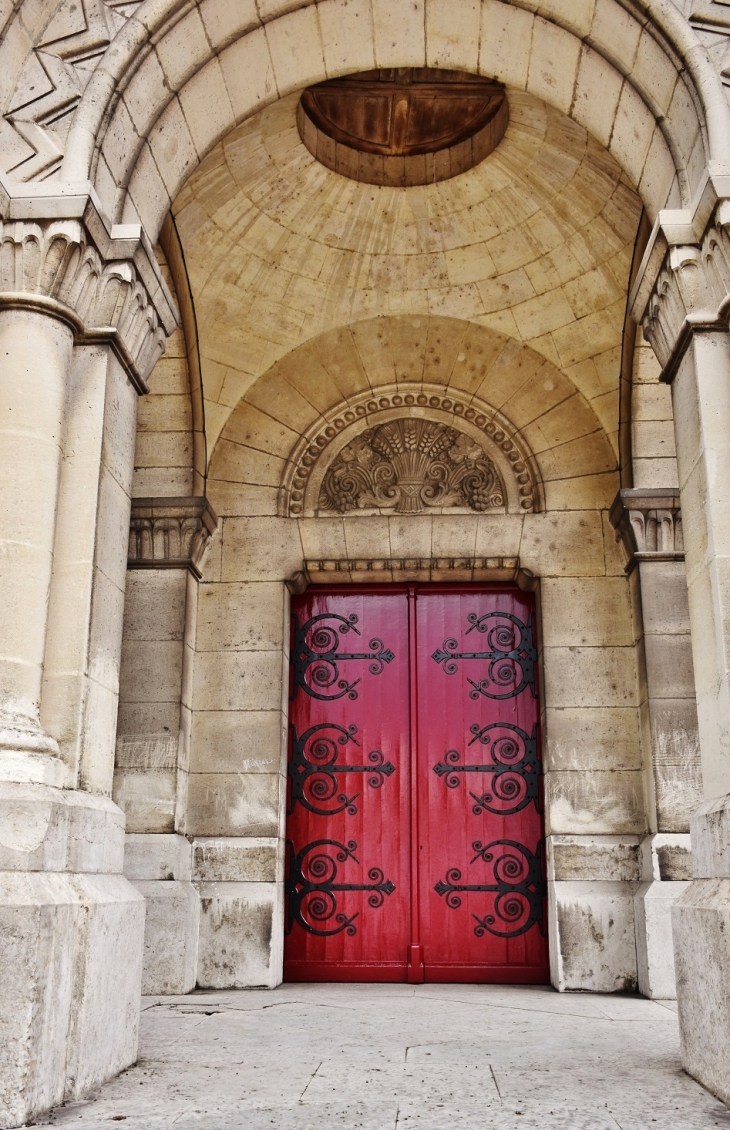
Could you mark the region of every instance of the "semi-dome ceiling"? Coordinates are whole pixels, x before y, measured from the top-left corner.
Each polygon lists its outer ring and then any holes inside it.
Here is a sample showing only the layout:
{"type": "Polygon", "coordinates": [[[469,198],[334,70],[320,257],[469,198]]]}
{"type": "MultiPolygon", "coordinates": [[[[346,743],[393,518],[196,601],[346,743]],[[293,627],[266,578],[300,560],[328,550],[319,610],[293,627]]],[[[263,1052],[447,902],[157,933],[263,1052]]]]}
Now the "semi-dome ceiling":
{"type": "Polygon", "coordinates": [[[422,187],[377,187],[342,178],[314,159],[302,143],[296,124],[298,92],[266,108],[231,132],[200,165],[176,199],[173,209],[185,255],[198,324],[209,453],[238,400],[277,360],[323,332],[380,315],[443,315],[483,324],[527,345],[562,371],[586,397],[615,443],[621,346],[629,275],[641,204],[615,160],[583,128],[531,95],[509,89],[510,121],[503,141],[489,159],[455,178],[422,187]]]}

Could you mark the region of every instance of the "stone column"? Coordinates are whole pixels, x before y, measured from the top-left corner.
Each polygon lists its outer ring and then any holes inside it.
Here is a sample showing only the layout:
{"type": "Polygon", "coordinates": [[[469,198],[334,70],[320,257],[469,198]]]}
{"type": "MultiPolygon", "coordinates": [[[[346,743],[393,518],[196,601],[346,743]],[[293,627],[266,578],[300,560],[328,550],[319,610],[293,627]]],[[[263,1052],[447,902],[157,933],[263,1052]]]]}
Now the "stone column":
{"type": "Polygon", "coordinates": [[[672,917],[683,1066],[725,1102],[730,1101],[730,831],[725,814],[730,810],[730,504],[730,341],[727,310],[730,305],[730,201],[713,199],[715,186],[711,178],[696,212],[664,213],[633,296],[633,312],[663,367],[662,378],[671,384],[682,511],[703,785],[706,801],[690,820],[694,879],[672,909],[672,917]],[[690,243],[705,227],[700,244],[690,243]]]}
{"type": "Polygon", "coordinates": [[[124,816],[110,798],[126,541],[137,398],[174,322],[175,313],[150,250],[143,245],[139,228],[106,229],[88,196],[16,198],[0,192],[0,470],[4,513],[2,566],[3,613],[0,637],[0,929],[3,971],[0,992],[0,1125],[14,1128],[56,1103],[80,1096],[136,1059],[144,913],[144,900],[123,876],[124,816]],[[28,219],[27,210],[63,219],[28,219]]]}
{"type": "Polygon", "coordinates": [[[71,362],[74,332],[80,324],[71,311],[42,312],[9,303],[6,295],[0,298],[0,379],[0,504],[2,516],[0,559],[0,583],[4,608],[0,629],[0,780],[35,781],[55,785],[65,784],[64,764],[58,758],[57,742],[40,728],[40,706],[43,663],[62,452],[66,383],[71,362]]]}
{"type": "Polygon", "coordinates": [[[640,676],[640,709],[648,819],[651,832],[641,840],[639,862],[641,884],[633,897],[639,990],[647,997],[674,998],[676,994],[670,908],[687,887],[691,874],[689,819],[701,798],[699,747],[680,506],[678,487],[621,489],[610,512],[611,521],[621,537],[627,557],[626,569],[631,585],[640,676]]]}
{"type": "Polygon", "coordinates": [[[677,370],[672,387],[687,550],[687,569],[705,802],[691,819],[694,880],[672,911],[683,1064],[690,1073],[726,1102],[730,1102],[730,873],[729,828],[725,814],[730,811],[730,510],[730,339],[726,331],[695,334],[677,370]]]}
{"type": "Polygon", "coordinates": [[[142,984],[145,994],[188,993],[196,984],[200,901],[192,882],[192,846],[181,832],[185,822],[192,713],[192,681],[199,582],[205,553],[218,518],[204,497],[135,498],[132,504],[122,658],[120,712],[117,740],[114,796],[127,818],[125,873],[146,900],[145,946],[142,984]]]}

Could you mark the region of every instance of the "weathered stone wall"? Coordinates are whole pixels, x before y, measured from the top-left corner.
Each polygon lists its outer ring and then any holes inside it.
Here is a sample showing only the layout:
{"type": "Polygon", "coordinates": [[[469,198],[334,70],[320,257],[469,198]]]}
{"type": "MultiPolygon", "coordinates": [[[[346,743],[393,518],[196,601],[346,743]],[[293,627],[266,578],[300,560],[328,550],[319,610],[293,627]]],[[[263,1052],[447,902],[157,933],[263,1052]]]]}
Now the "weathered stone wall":
{"type": "MultiPolygon", "coordinates": [[[[465,562],[517,562],[540,579],[548,836],[572,839],[550,862],[553,979],[560,988],[630,988],[657,960],[637,964],[636,926],[647,951],[641,879],[650,884],[654,870],[642,862],[641,838],[660,829],[685,833],[691,804],[677,777],[677,757],[664,757],[678,802],[657,816],[656,761],[662,738],[652,731],[646,675],[646,634],[636,571],[626,577],[627,555],[608,516],[618,489],[619,376],[626,294],[640,205],[616,163],[582,128],[533,96],[510,90],[511,122],[504,141],[490,160],[456,179],[423,189],[391,190],[346,181],[316,163],[302,144],[295,125],[296,94],[261,112],[225,139],[192,176],[173,206],[195,306],[209,448],[208,496],[221,519],[199,591],[191,699],[191,740],[184,801],[177,767],[154,765],[153,741],[139,765],[118,769],[118,797],[135,832],[184,833],[194,844],[191,876],[203,900],[197,976],[203,984],[274,983],[280,977],[288,625],[286,580],[308,563],[320,581],[338,564],[337,580],[366,581],[406,578],[416,558],[434,579],[463,579],[465,562]],[[470,429],[509,479],[508,448],[525,463],[530,505],[516,484],[503,513],[334,514],[321,510],[318,485],[340,449],[363,429],[408,413],[470,429]],[[628,862],[611,845],[624,836],[628,862]],[[495,425],[507,438],[508,450],[494,441],[495,425]]],[[[642,344],[636,353],[632,421],[635,477],[638,484],[675,485],[671,407],[642,344]]],[[[167,628],[144,625],[150,640],[134,640],[132,622],[126,646],[129,696],[123,712],[134,729],[147,712],[174,711],[181,644],[162,640],[167,628]],[[171,665],[154,673],[148,657],[168,651],[171,665]],[[136,694],[161,703],[136,709],[136,694]]],[[[163,378],[150,419],[154,428],[178,428],[175,395],[163,378]]],[[[141,432],[138,452],[164,450],[162,432],[141,432]]],[[[159,859],[150,857],[138,880],[161,882],[159,859]]],[[[163,581],[134,578],[130,616],[137,596],[163,581]]],[[[670,611],[661,641],[687,626],[670,611]]],[[[189,910],[179,899],[177,929],[190,930],[189,910]]],[[[660,930],[666,967],[668,918],[660,930]]],[[[675,562],[681,604],[684,567],[675,562]]],[[[696,769],[688,718],[688,757],[696,769]]]]}

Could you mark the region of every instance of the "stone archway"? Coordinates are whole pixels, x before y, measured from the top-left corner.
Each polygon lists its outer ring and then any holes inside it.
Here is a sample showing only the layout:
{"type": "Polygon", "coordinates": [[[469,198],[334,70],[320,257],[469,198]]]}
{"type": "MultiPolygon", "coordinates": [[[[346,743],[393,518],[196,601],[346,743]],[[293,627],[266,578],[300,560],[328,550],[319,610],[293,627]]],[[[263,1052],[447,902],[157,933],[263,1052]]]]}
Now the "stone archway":
{"type": "MultiPolygon", "coordinates": [[[[23,891],[9,879],[11,909],[21,904],[31,958],[20,957],[17,1004],[12,1000],[14,1063],[5,1120],[19,1124],[47,1104],[76,1095],[133,1059],[137,1032],[133,1018],[141,950],[141,902],[121,874],[121,816],[106,798],[111,777],[137,390],[143,388],[161,331],[174,329],[176,306],[151,251],[170,208],[216,144],[261,108],[326,77],[387,65],[454,67],[493,77],[578,124],[610,154],[657,223],[632,291],[632,312],[645,325],[674,389],[706,789],[711,797],[728,790],[728,680],[725,501],[717,485],[728,457],[726,446],[727,306],[725,164],[730,158],[730,116],[716,69],[682,15],[660,0],[581,2],[569,14],[549,0],[532,13],[515,3],[459,1],[433,0],[401,8],[385,0],[353,0],[232,6],[221,1],[144,0],[140,5],[16,6],[0,45],[4,87],[1,196],[3,252],[0,337],[6,358],[1,407],[26,429],[24,447],[12,426],[1,431],[3,466],[29,469],[8,484],[10,538],[2,575],[15,600],[0,640],[3,705],[0,772],[12,807],[19,799],[37,819],[40,840],[12,846],[9,869],[26,872],[23,891]],[[52,915],[56,979],[49,988],[47,952],[35,945],[31,906],[52,915]],[[37,356],[43,357],[40,412],[29,412],[25,392],[38,375],[37,356]],[[46,1022],[59,1052],[39,1068],[40,1030],[46,1022]],[[40,1000],[38,1027],[27,1022],[29,998],[40,1000]],[[99,1019],[110,1001],[114,1022],[99,1019]],[[108,970],[119,974],[109,996],[108,970]],[[102,1022],[110,1040],[94,1039],[102,1022]],[[112,928],[117,950],[104,944],[112,928]]],[[[219,566],[230,582],[246,560],[264,585],[272,580],[252,536],[264,531],[273,548],[280,589],[282,561],[371,559],[359,536],[383,515],[364,516],[354,528],[298,519],[294,551],[265,495],[247,498],[256,514],[228,510],[243,481],[219,478],[214,488],[228,529],[219,566]]],[[[621,577],[624,563],[610,554],[606,522],[576,518],[564,505],[565,514],[534,513],[525,552],[556,558],[555,524],[574,525],[571,553],[603,558],[603,579],[621,577]]],[[[687,1004],[684,1014],[688,1066],[722,1093],[728,1091],[712,1057],[718,1035],[704,1036],[701,979],[694,968],[691,933],[680,933],[687,1004]]],[[[172,563],[193,575],[212,517],[198,496],[170,516],[150,502],[148,518],[166,532],[196,527],[196,550],[172,563]]],[[[567,442],[557,461],[564,475],[604,493],[616,468],[607,429],[598,429],[609,462],[603,473],[568,475],[567,442]]],[[[247,805],[221,781],[199,782],[222,808],[244,821],[247,805]]],[[[259,362],[226,409],[234,408],[298,342],[259,362]]],[[[263,808],[276,812],[276,771],[256,783],[263,808]]],[[[724,910],[715,903],[707,950],[716,949],[724,910]]],[[[275,661],[261,661],[256,678],[276,684],[275,661]]],[[[576,808],[577,794],[566,788],[553,812],[576,808]]],[[[574,400],[582,420],[600,418],[598,407],[574,400]]],[[[232,426],[235,413],[219,411],[215,435],[232,426]]],[[[199,677],[215,684],[215,660],[205,659],[199,677]]],[[[318,328],[323,332],[363,320],[358,314],[318,328]]],[[[255,415],[250,406],[237,417],[245,430],[255,415]]],[[[547,441],[540,470],[544,482],[552,445],[547,441]]],[[[689,898],[682,915],[695,922],[693,897],[689,898]]],[[[722,858],[713,873],[729,882],[722,858]]],[[[579,445],[572,470],[585,466],[579,445]]],[[[558,426],[573,427],[558,410],[558,426]]]]}

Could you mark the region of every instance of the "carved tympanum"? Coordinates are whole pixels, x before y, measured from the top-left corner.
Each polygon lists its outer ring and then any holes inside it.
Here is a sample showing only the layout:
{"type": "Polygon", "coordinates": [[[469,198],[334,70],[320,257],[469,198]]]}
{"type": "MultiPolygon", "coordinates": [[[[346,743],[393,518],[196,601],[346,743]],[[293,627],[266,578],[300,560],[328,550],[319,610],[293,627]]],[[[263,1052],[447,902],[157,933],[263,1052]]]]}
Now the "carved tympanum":
{"type": "Polygon", "coordinates": [[[505,507],[505,491],[497,470],[482,446],[458,430],[445,424],[419,418],[401,418],[383,424],[362,433],[345,446],[327,471],[321,485],[319,508],[343,513],[357,509],[391,509],[398,513],[418,513],[430,508],[461,507],[481,512],[505,507]]]}

